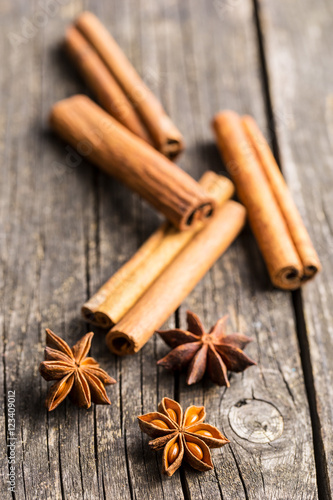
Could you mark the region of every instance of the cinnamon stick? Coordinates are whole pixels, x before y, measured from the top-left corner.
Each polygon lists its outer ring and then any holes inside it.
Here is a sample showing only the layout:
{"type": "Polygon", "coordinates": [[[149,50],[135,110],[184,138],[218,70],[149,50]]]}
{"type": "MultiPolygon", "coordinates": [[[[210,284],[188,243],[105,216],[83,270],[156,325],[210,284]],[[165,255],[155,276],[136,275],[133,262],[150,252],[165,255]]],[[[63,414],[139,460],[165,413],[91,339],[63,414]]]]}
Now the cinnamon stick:
{"type": "Polygon", "coordinates": [[[183,138],[179,131],[168,116],[159,101],[142,80],[114,39],[95,15],[90,12],[85,12],[80,15],[76,21],[76,27],[91,45],[98,54],[108,69],[131,102],[148,130],[157,149],[170,158],[175,158],[184,148],[183,138]]]}
{"type": "Polygon", "coordinates": [[[101,105],[109,113],[132,132],[147,142],[152,143],[150,136],[146,128],[142,123],[131,103],[124,92],[97,53],[78,30],[74,27],[70,27],[66,32],[65,43],[66,48],[71,58],[75,63],[84,78],[87,85],[92,89],[101,105]]]}
{"type": "Polygon", "coordinates": [[[256,152],[261,165],[266,175],[271,188],[278,203],[283,216],[287,224],[290,234],[303,265],[303,271],[306,278],[310,278],[319,271],[321,270],[321,265],[317,254],[313,246],[312,242],[282,174],[278,166],[270,148],[254,119],[249,116],[244,116],[242,119],[243,126],[246,132],[252,146],[256,152]]]}
{"type": "Polygon", "coordinates": [[[242,118],[230,110],[216,114],[213,124],[219,148],[228,170],[235,184],[240,201],[244,204],[247,209],[250,224],[266,264],[272,283],[279,288],[291,290],[299,288],[304,281],[312,277],[321,267],[316,253],[286,184],[266,141],[253,120],[248,116],[242,118]]]}
{"type": "Polygon", "coordinates": [[[131,277],[152,254],[155,249],[159,246],[165,235],[166,230],[170,227],[170,223],[166,222],[160,226],[129,260],[84,304],[82,308],[82,314],[85,320],[103,328],[109,328],[113,325],[112,312],[106,313],[99,308],[106,302],[109,297],[117,297],[120,288],[123,293],[124,289],[131,284],[131,277]]]}
{"type": "Polygon", "coordinates": [[[59,102],[53,106],[50,117],[50,123],[54,130],[66,141],[103,170],[119,179],[158,209],[177,227],[182,230],[187,229],[198,220],[205,219],[212,214],[215,204],[212,198],[208,196],[195,180],[151,146],[132,133],[86,96],[78,95],[59,102]]]}
{"type": "MultiPolygon", "coordinates": [[[[164,270],[202,227],[202,223],[198,223],[194,228],[184,232],[180,232],[168,223],[164,223],[144,244],[128,262],[118,270],[82,308],[82,314],[86,320],[104,328],[110,328],[113,324],[117,323],[145,292],[164,270]]],[[[213,197],[217,204],[221,205],[233,195],[234,187],[231,181],[208,170],[198,183],[213,197]]]]}
{"type": "Polygon", "coordinates": [[[194,237],[121,320],[109,332],[106,337],[106,341],[110,350],[118,355],[132,354],[140,350],[153,334],[175,310],[232,242],[236,237],[244,225],[246,216],[245,208],[236,202],[228,201],[222,206],[218,208],[208,223],[194,237]]]}

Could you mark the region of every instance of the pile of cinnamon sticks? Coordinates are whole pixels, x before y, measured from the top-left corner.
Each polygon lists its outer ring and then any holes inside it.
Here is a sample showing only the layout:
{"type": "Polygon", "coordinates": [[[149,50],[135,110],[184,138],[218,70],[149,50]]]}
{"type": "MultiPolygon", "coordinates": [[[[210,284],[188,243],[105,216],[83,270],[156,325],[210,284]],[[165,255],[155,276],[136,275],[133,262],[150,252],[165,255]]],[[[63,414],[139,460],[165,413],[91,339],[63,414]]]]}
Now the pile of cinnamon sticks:
{"type": "Polygon", "coordinates": [[[174,158],[182,151],[184,146],[182,136],[166,113],[158,100],[149,89],[137,73],[116,42],[96,16],[89,12],[84,12],[78,18],[74,26],[70,27],[67,31],[65,40],[67,51],[80,70],[88,85],[96,95],[102,106],[121,123],[136,135],[154,146],[161,152],[170,158],[174,158]]]}
{"type": "Polygon", "coordinates": [[[247,209],[249,221],[253,232],[266,264],[273,284],[282,289],[293,290],[298,288],[306,281],[313,277],[321,268],[318,256],[316,252],[289,190],[267,142],[253,118],[249,116],[240,117],[234,111],[227,111],[216,114],[213,124],[219,148],[228,170],[236,186],[239,199],[247,209]]]}
{"type": "Polygon", "coordinates": [[[106,340],[111,351],[123,355],[137,352],[172,313],[234,240],[244,226],[247,212],[251,227],[266,264],[273,284],[279,288],[291,290],[296,289],[320,270],[320,262],[289,191],[267,142],[252,118],[239,116],[230,110],[215,115],[213,126],[222,156],[233,182],[208,170],[198,183],[171,161],[184,149],[183,138],[156,98],[146,86],[113,38],[93,14],[85,11],[66,32],[66,49],[97,98],[102,108],[84,95],[77,95],[56,103],[52,109],[50,117],[51,126],[62,138],[104,171],[116,177],[158,209],[167,219],[124,266],[117,271],[83,306],[82,313],[86,320],[109,330],[106,340]],[[231,200],[235,184],[240,203],[231,200]]]}

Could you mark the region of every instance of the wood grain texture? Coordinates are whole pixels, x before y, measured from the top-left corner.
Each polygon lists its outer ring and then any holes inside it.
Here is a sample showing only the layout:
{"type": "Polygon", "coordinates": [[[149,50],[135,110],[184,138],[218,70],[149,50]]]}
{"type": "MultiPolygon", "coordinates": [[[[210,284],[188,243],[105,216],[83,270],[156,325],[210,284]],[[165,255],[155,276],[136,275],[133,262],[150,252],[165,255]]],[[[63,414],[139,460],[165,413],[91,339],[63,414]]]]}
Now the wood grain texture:
{"type": "MultiPolygon", "coordinates": [[[[118,383],[106,390],[113,404],[82,411],[67,402],[48,415],[44,407],[47,385],[38,375],[38,366],[43,357],[44,327],[50,327],[72,345],[88,329],[80,317],[80,305],[137,250],[162,220],[136,195],[76,156],[71,149],[51,135],[45,122],[51,105],[58,100],[87,90],[59,47],[66,26],[85,8],[100,17],[183,134],[188,148],[178,164],[197,179],[209,168],[224,171],[208,123],[216,111],[226,107],[254,115],[263,130],[268,124],[260,78],[261,70],[252,1],[138,0],[61,0],[45,25],[15,49],[6,35],[21,32],[23,17],[32,20],[40,10],[39,2],[1,2],[0,22],[5,36],[0,39],[0,58],[4,62],[0,77],[0,146],[1,156],[0,211],[1,225],[0,296],[1,300],[0,337],[2,358],[0,381],[5,397],[0,398],[1,447],[1,499],[13,499],[5,483],[8,467],[5,447],[6,391],[16,390],[17,466],[16,499],[26,499],[215,499],[317,499],[317,493],[311,426],[296,335],[291,295],[272,289],[258,250],[248,229],[206,276],[173,318],[163,327],[184,326],[185,308],[192,308],[209,327],[224,313],[230,313],[230,328],[254,336],[256,340],[245,351],[259,363],[242,374],[231,376],[231,389],[219,388],[205,381],[192,388],[185,386],[184,376],[171,375],[154,363],[168,352],[161,339],[153,337],[135,357],[115,358],[105,348],[104,333],[96,329],[91,353],[118,383]],[[206,404],[207,421],[218,427],[232,442],[221,450],[213,450],[214,471],[202,475],[186,467],[169,479],[161,476],[161,454],[150,451],[147,437],[141,434],[135,416],[154,410],[163,396],[176,397],[185,408],[190,404],[206,404]]],[[[329,209],[328,153],[324,169],[317,168],[315,180],[311,176],[315,152],[304,129],[292,139],[281,133],[288,181],[303,216],[312,222],[308,229],[315,240],[323,233],[325,245],[330,240],[329,215],[320,227],[313,215],[322,202],[329,209]]],[[[327,272],[305,289],[305,304],[314,366],[325,434],[332,428],[325,396],[330,397],[329,377],[317,359],[329,362],[330,346],[326,335],[330,320],[329,255],[327,251],[327,272]]],[[[288,42],[285,30],[293,30],[280,8],[267,0],[264,11],[280,21],[279,30],[270,22],[270,55],[277,36],[288,42]]],[[[328,138],[333,126],[327,106],[327,129],[312,130],[325,152],[330,152],[328,138]]],[[[315,23],[325,23],[318,10],[311,6],[315,23]]],[[[298,106],[296,120],[303,120],[304,107],[298,106]]],[[[306,98],[310,88],[298,82],[306,98]]],[[[281,88],[281,78],[274,69],[274,78],[281,88]]],[[[322,54],[328,58],[328,45],[322,54]]],[[[286,44],[284,54],[292,49],[286,44]]]]}
{"type": "Polygon", "coordinates": [[[332,207],[333,185],[333,105],[331,48],[332,31],[331,27],[332,5],[326,1],[310,2],[296,2],[263,0],[260,4],[260,19],[264,37],[271,97],[274,114],[282,168],[284,174],[312,238],[317,244],[317,249],[324,269],[314,282],[305,287],[303,294],[305,321],[303,336],[308,333],[310,361],[306,368],[309,372],[315,425],[319,459],[318,465],[321,473],[321,498],[331,498],[333,494],[333,441],[332,437],[333,415],[333,380],[332,361],[333,357],[332,308],[333,291],[331,278],[333,269],[332,246],[333,211],[332,207]]]}
{"type": "MultiPolygon", "coordinates": [[[[271,289],[263,264],[251,235],[247,234],[220,261],[191,296],[184,308],[188,307],[200,314],[208,327],[224,314],[230,313],[230,327],[256,338],[255,342],[245,351],[260,364],[257,368],[250,368],[242,375],[232,375],[230,391],[218,389],[207,382],[201,386],[186,388],[182,377],[179,390],[181,403],[186,406],[193,402],[206,404],[208,420],[221,429],[231,441],[231,445],[213,454],[216,470],[199,477],[190,470],[186,471],[186,484],[193,498],[317,498],[311,439],[311,430],[304,389],[301,365],[297,352],[297,340],[290,296],[271,289]],[[283,418],[284,431],[281,436],[274,431],[272,440],[266,437],[266,429],[274,428],[271,407],[275,408],[283,418]],[[232,409],[239,406],[244,409],[244,424],[241,428],[232,418],[232,409]],[[247,406],[254,406],[255,418],[246,419],[247,406]],[[257,426],[259,443],[253,440],[251,425],[257,426]],[[309,472],[300,478],[297,471],[305,467],[309,472]],[[270,419],[260,421],[263,415],[272,415],[270,419]],[[297,421],[301,422],[302,432],[298,431],[297,421]],[[255,408],[258,399],[261,405],[255,408]]],[[[223,8],[217,13],[213,5],[199,8],[197,2],[182,2],[186,42],[188,75],[193,71],[193,80],[188,84],[195,87],[200,112],[195,110],[198,129],[197,141],[201,146],[210,165],[221,169],[213,143],[213,136],[209,128],[210,119],[217,110],[227,108],[254,115],[263,130],[268,126],[264,114],[262,92],[260,81],[256,33],[252,24],[253,14],[251,3],[237,2],[231,7],[226,4],[220,4],[223,8]],[[212,30],[200,39],[197,35],[209,21],[212,30]]]]}

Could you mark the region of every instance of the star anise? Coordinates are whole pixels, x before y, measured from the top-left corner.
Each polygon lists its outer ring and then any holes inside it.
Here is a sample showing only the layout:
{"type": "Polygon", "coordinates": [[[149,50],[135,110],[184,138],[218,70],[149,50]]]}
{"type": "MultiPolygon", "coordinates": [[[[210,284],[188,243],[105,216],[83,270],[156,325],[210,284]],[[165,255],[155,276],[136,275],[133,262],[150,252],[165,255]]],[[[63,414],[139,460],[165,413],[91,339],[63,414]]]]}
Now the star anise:
{"type": "Polygon", "coordinates": [[[39,371],[45,380],[58,380],[55,384],[51,386],[46,402],[46,406],[49,411],[54,410],[66,397],[69,393],[72,401],[80,407],[89,408],[91,405],[91,401],[97,404],[111,404],[106,392],[104,385],[114,384],[116,381],[100,368],[98,363],[92,357],[86,357],[90,349],[93,332],[88,333],[77,342],[71,349],[66,342],[59,337],[50,330],[46,328],[46,336],[45,361],[40,364],[39,371]]]}
{"type": "Polygon", "coordinates": [[[205,418],[206,414],[204,407],[191,406],[186,409],[184,416],[181,406],[175,400],[164,397],[158,407],[158,412],[149,413],[138,417],[139,424],[142,431],[155,439],[149,442],[149,445],[152,449],[157,450],[164,448],[163,455],[163,463],[162,470],[165,475],[172,476],[176,470],[180,467],[183,459],[194,468],[200,471],[206,471],[212,469],[213,465],[211,457],[210,448],[219,448],[230,442],[227,438],[223,436],[217,428],[209,424],[203,422],[205,418]]]}
{"type": "Polygon", "coordinates": [[[227,374],[227,370],[235,372],[240,372],[252,365],[256,364],[253,360],[246,356],[242,350],[252,339],[239,333],[226,334],[225,324],[228,317],[227,315],[218,320],[207,334],[198,316],[192,312],[187,311],[187,318],[188,330],[175,329],[157,332],[168,345],[173,348],[165,357],[159,360],[157,364],[163,366],[168,369],[179,370],[188,366],[187,377],[187,384],[191,385],[201,380],[206,371],[213,382],[221,386],[230,386],[227,374]]]}

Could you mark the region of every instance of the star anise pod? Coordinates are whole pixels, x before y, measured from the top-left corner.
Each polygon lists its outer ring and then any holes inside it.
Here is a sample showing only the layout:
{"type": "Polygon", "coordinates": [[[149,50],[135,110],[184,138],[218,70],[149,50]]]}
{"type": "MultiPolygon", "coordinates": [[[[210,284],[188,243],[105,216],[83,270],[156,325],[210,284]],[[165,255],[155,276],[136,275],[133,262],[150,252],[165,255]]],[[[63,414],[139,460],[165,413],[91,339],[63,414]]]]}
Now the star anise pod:
{"type": "Polygon", "coordinates": [[[212,469],[213,465],[211,457],[210,448],[219,448],[230,442],[227,438],[223,436],[217,428],[209,424],[203,422],[205,418],[206,414],[204,407],[191,406],[186,409],[184,416],[181,406],[175,400],[164,397],[158,407],[158,411],[146,414],[138,417],[139,424],[142,431],[154,439],[148,443],[152,449],[157,450],[164,448],[162,470],[165,475],[172,476],[176,470],[180,467],[183,459],[194,468],[200,471],[206,471],[212,469]]]}
{"type": "Polygon", "coordinates": [[[239,333],[226,334],[225,324],[228,317],[227,315],[218,320],[207,334],[198,316],[191,311],[187,311],[187,318],[188,330],[175,329],[157,332],[162,338],[172,349],[166,356],[158,361],[157,364],[163,366],[167,369],[180,370],[188,365],[187,378],[187,384],[191,385],[201,380],[206,371],[213,382],[221,386],[230,386],[227,374],[227,370],[235,372],[240,372],[252,365],[256,364],[253,360],[246,356],[242,350],[252,339],[239,333]]]}
{"type": "Polygon", "coordinates": [[[92,402],[99,404],[111,404],[106,392],[104,385],[113,384],[117,382],[107,374],[92,357],[86,357],[90,349],[93,332],[88,333],[77,342],[71,349],[66,342],[59,337],[50,330],[46,328],[46,336],[45,361],[40,364],[39,371],[45,380],[58,380],[55,384],[51,386],[46,402],[46,406],[49,411],[54,410],[66,397],[69,393],[72,401],[80,407],[89,408],[92,402]]]}

